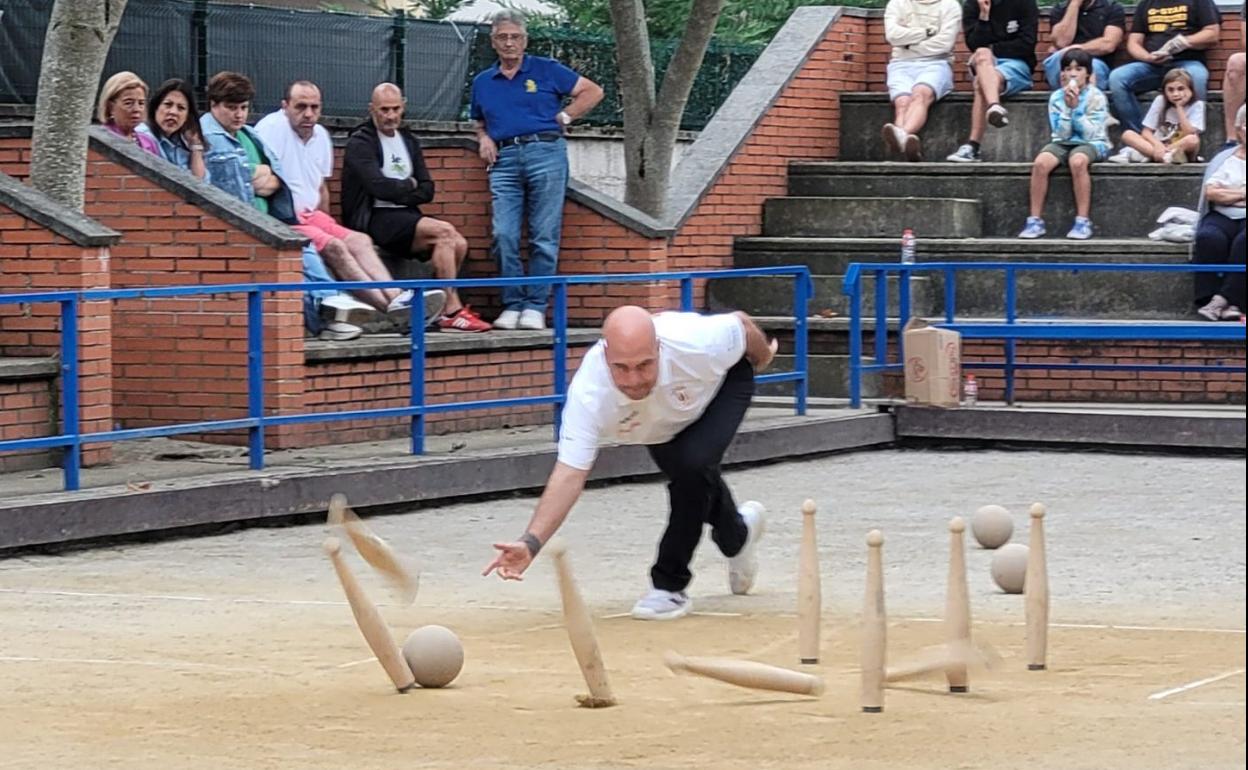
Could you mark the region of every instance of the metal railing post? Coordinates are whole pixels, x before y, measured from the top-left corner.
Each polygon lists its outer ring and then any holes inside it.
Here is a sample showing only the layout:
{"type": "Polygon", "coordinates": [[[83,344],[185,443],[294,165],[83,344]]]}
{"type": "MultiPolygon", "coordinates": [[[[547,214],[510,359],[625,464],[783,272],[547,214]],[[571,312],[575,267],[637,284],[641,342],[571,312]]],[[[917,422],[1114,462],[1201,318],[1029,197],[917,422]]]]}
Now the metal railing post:
{"type": "MultiPolygon", "coordinates": [[[[1012,337],[1006,340],[1005,349],[1005,402],[1012,405],[1014,401],[1016,340],[1012,337]]],[[[1006,268],[1005,274],[1006,284],[1005,288],[1006,292],[1005,302],[1006,306],[1006,323],[1011,325],[1015,323],[1017,318],[1016,300],[1017,296],[1016,271],[1012,268],[1006,268]]]]}
{"type": "Polygon", "coordinates": [[[249,429],[249,467],[253,470],[261,470],[264,466],[265,439],[263,422],[264,416],[264,372],[263,297],[257,289],[250,289],[247,294],[248,417],[258,422],[249,429]]]}
{"type": "Polygon", "coordinates": [[[910,310],[911,300],[910,289],[911,267],[905,263],[900,266],[899,283],[899,309],[896,346],[898,359],[901,363],[905,361],[903,329],[910,319],[910,310]]]}
{"type": "Polygon", "coordinates": [[[854,278],[849,299],[849,310],[850,314],[849,339],[850,393],[851,407],[857,408],[861,407],[862,349],[861,309],[860,303],[861,295],[861,271],[855,271],[854,278]]]}
{"type": "Polygon", "coordinates": [[[888,273],[882,269],[876,269],[874,273],[875,277],[875,322],[874,341],[876,365],[883,365],[888,363],[887,348],[887,331],[888,273]]]}
{"type": "Polygon", "coordinates": [[[567,301],[568,295],[566,279],[554,284],[553,353],[553,376],[554,394],[560,397],[560,401],[554,404],[553,413],[553,424],[554,440],[558,442],[561,427],[562,413],[567,390],[567,301]]]}
{"type": "Polygon", "coordinates": [[[70,438],[70,443],[65,448],[62,459],[63,469],[63,485],[66,492],[80,489],[81,443],[78,325],[79,298],[75,297],[60,302],[61,320],[61,344],[60,357],[62,400],[62,432],[70,438]]]}
{"type": "Polygon", "coordinates": [[[405,11],[401,8],[395,10],[393,14],[391,41],[391,57],[393,69],[392,82],[402,91],[404,87],[405,75],[406,17],[405,11]]]}
{"type": "Polygon", "coordinates": [[[807,411],[807,402],[809,390],[808,341],[808,317],[810,297],[809,275],[799,271],[795,275],[794,298],[794,363],[793,370],[802,376],[794,382],[795,413],[803,417],[807,411]]]}
{"type": "MultiPolygon", "coordinates": [[[[410,335],[410,378],[409,406],[423,409],[425,405],[425,376],[426,354],[425,325],[427,321],[423,315],[423,287],[417,286],[414,290],[413,310],[422,313],[418,318],[413,312],[410,335]]],[[[424,453],[425,435],[425,415],[423,411],[410,416],[411,454],[420,455],[424,453]]]]}
{"type": "Polygon", "coordinates": [[[692,277],[686,277],[681,279],[680,284],[680,306],[682,311],[687,312],[694,312],[694,281],[692,277]]]}
{"type": "Polygon", "coordinates": [[[945,298],[945,322],[950,324],[954,322],[956,315],[956,288],[957,274],[955,268],[944,268],[945,288],[944,296],[945,298]]]}

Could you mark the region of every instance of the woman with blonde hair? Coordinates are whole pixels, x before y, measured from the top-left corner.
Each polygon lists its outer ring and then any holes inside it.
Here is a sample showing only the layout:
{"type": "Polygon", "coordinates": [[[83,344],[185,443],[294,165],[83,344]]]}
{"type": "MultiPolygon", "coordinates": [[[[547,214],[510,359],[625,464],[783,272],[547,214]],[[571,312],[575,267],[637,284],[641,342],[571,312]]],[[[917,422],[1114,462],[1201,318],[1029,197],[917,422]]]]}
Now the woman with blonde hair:
{"type": "Polygon", "coordinates": [[[104,127],[121,137],[138,145],[141,149],[158,157],[163,157],[158,145],[152,135],[136,131],[147,117],[147,102],[148,88],[144,81],[132,72],[124,71],[115,74],[108,79],[101,90],[97,108],[97,118],[104,127]]]}

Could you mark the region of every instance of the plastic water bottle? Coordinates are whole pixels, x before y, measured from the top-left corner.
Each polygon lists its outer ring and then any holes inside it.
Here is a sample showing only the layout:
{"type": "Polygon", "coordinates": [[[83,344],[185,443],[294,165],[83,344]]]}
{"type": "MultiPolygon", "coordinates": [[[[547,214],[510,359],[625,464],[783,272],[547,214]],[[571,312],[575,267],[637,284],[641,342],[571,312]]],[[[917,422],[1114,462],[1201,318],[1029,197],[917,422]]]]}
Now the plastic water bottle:
{"type": "Polygon", "coordinates": [[[916,255],[917,239],[912,229],[906,228],[903,232],[901,242],[901,263],[906,264],[914,264],[916,255]]]}
{"type": "Polygon", "coordinates": [[[978,384],[973,374],[968,374],[964,386],[964,393],[963,406],[968,407],[973,407],[977,404],[978,388],[978,384]]]}

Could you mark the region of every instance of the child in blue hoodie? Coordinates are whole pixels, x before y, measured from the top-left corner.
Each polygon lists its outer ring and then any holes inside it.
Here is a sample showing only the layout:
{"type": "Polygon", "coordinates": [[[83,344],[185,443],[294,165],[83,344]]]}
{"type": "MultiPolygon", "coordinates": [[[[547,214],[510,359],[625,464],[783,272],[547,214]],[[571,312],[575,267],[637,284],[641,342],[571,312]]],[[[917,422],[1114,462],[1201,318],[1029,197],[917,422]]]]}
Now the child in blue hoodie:
{"type": "Polygon", "coordinates": [[[1104,93],[1090,81],[1093,64],[1091,55],[1080,48],[1070,48],[1062,55],[1061,66],[1062,89],[1052,92],[1049,102],[1049,118],[1052,142],[1043,148],[1033,163],[1030,185],[1030,214],[1019,237],[1026,239],[1040,238],[1046,233],[1043,211],[1051,173],[1064,162],[1071,170],[1077,217],[1066,238],[1084,240],[1091,238],[1093,230],[1090,218],[1091,198],[1090,164],[1105,160],[1111,147],[1107,132],[1108,102],[1104,93]]]}

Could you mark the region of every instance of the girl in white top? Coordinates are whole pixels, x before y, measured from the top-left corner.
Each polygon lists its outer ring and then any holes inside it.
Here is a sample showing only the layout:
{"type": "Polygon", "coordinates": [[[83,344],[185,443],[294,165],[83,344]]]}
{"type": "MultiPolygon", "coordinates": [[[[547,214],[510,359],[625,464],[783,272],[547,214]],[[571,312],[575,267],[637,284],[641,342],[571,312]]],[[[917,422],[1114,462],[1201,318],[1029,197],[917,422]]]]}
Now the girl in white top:
{"type": "Polygon", "coordinates": [[[1176,68],[1169,71],[1163,79],[1162,92],[1154,101],[1144,120],[1142,132],[1124,131],[1122,137],[1125,150],[1111,160],[1118,163],[1137,162],[1152,162],[1180,164],[1197,160],[1200,151],[1201,135],[1205,129],[1206,104],[1197,98],[1192,79],[1187,70],[1176,68]]]}

